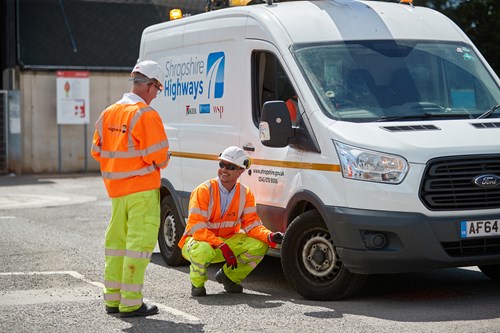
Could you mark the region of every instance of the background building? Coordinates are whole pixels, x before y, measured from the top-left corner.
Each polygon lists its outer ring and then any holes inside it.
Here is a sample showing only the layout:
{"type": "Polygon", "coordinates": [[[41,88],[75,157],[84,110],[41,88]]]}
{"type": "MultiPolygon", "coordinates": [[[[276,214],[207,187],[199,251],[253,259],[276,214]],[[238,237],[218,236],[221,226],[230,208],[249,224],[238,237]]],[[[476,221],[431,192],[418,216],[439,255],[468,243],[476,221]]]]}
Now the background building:
{"type": "Polygon", "coordinates": [[[130,90],[129,74],[137,60],[141,35],[144,28],[150,25],[168,20],[170,9],[182,8],[184,13],[195,14],[204,11],[206,0],[180,0],[174,1],[144,0],[5,0],[0,2],[0,19],[2,26],[0,30],[0,59],[2,78],[0,85],[0,173],[56,173],[96,171],[99,167],[89,154],[95,122],[102,110],[120,98],[123,93],[130,90]],[[89,71],[90,104],[88,108],[90,118],[88,125],[60,125],[57,121],[56,72],[61,71],[89,71]]]}

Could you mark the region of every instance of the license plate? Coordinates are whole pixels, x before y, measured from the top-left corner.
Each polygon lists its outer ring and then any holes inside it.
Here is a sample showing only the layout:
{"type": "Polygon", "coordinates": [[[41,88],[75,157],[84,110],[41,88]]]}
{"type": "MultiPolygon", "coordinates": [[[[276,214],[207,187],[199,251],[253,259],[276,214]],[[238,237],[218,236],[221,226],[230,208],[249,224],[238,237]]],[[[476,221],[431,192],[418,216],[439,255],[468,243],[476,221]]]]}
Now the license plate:
{"type": "Polygon", "coordinates": [[[500,224],[499,220],[484,220],[482,221],[461,221],[461,238],[483,237],[488,236],[496,236],[500,235],[500,224]]]}

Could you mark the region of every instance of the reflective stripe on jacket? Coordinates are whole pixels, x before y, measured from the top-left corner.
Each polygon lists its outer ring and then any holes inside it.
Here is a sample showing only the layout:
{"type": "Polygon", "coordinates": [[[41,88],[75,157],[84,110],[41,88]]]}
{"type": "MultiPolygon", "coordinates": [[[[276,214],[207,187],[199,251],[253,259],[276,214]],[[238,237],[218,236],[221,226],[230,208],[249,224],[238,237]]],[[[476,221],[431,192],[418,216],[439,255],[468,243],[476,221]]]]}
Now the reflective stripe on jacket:
{"type": "Polygon", "coordinates": [[[117,197],[138,192],[160,188],[160,168],[165,168],[169,162],[168,149],[168,141],[161,118],[153,108],[141,102],[134,104],[114,104],[103,111],[96,124],[91,151],[92,156],[99,162],[103,179],[107,190],[110,197],[117,197]]]}
{"type": "Polygon", "coordinates": [[[233,198],[225,214],[221,216],[221,211],[219,185],[216,178],[208,181],[197,187],[191,194],[189,206],[189,215],[186,229],[178,245],[182,248],[187,238],[192,236],[195,240],[208,242],[215,248],[221,245],[224,241],[219,238],[229,238],[242,230],[249,236],[260,240],[269,244],[268,236],[271,232],[262,223],[257,213],[255,201],[253,194],[248,187],[237,182],[233,198]]]}

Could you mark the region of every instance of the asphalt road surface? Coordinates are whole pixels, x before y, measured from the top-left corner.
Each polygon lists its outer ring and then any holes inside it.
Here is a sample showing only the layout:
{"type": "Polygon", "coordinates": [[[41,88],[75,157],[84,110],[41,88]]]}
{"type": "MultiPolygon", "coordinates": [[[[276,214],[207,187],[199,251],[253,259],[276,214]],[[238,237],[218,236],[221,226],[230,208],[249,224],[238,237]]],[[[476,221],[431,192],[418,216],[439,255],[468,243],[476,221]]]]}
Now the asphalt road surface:
{"type": "Polygon", "coordinates": [[[305,300],[293,290],[284,277],[279,259],[267,256],[257,268],[242,284],[245,288],[243,294],[227,294],[213,278],[220,264],[209,266],[208,296],[203,298],[191,298],[188,267],[167,267],[157,250],[146,272],[144,294],[146,301],[156,304],[160,309],[160,314],[151,317],[122,319],[105,313],[102,297],[104,234],[110,214],[111,205],[99,175],[95,174],[74,175],[22,176],[6,175],[0,177],[0,332],[333,332],[352,333],[364,332],[377,333],[436,332],[485,333],[500,332],[500,284],[489,280],[475,267],[440,270],[420,273],[372,276],[363,290],[352,298],[335,302],[320,302],[305,300]]]}

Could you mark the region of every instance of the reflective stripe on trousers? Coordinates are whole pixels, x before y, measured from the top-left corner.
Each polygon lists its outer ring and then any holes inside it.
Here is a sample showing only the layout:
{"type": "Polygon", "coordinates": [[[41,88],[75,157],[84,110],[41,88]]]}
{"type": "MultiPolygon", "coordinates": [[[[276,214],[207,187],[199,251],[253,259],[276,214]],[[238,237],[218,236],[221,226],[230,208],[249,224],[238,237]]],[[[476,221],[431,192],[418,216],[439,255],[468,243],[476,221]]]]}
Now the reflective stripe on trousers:
{"type": "Polygon", "coordinates": [[[142,289],[144,281],[144,274],[156,244],[160,220],[160,212],[159,189],[135,193],[117,198],[112,198],[112,216],[105,234],[105,277],[104,298],[106,305],[112,307],[119,307],[120,312],[129,312],[138,309],[142,304],[143,300],[142,289]]]}
{"type": "MultiPolygon", "coordinates": [[[[223,269],[227,277],[237,284],[241,283],[260,262],[268,250],[268,244],[244,234],[238,233],[227,239],[222,239],[232,250],[237,258],[238,266],[236,269],[228,269],[225,263],[223,269]]],[[[188,238],[182,250],[183,256],[191,262],[190,269],[190,279],[192,284],[196,287],[201,287],[208,280],[207,271],[207,267],[212,263],[225,262],[224,257],[220,249],[213,249],[208,242],[201,241],[197,241],[192,238],[188,238]]]]}

